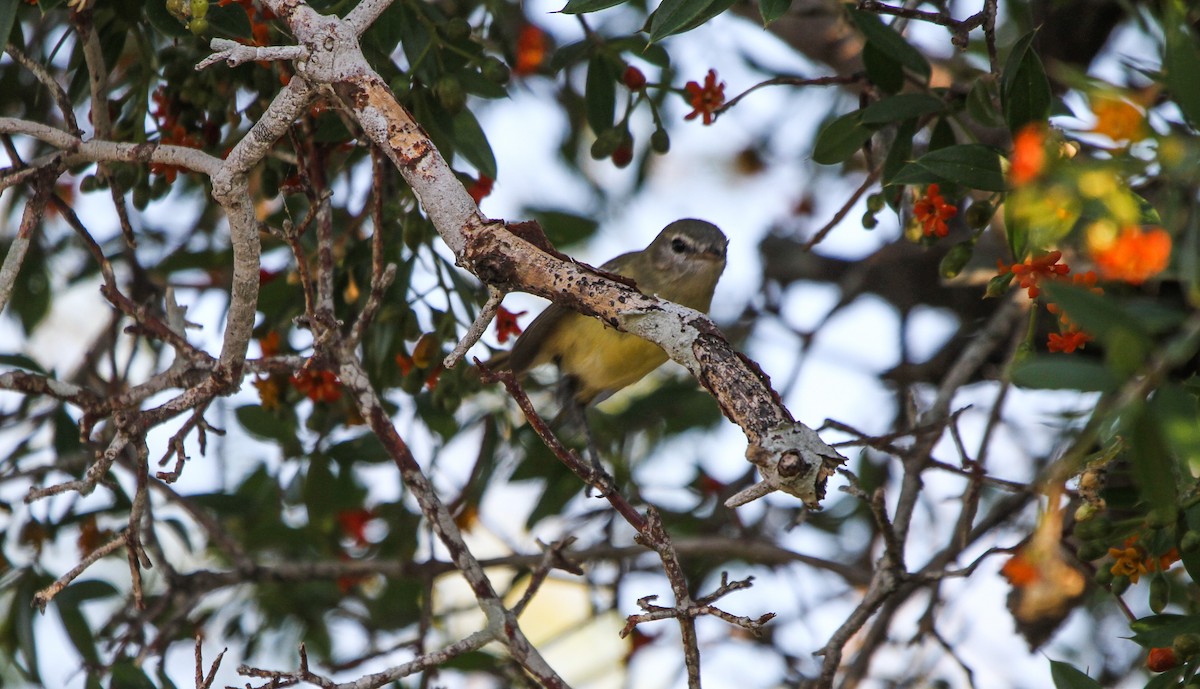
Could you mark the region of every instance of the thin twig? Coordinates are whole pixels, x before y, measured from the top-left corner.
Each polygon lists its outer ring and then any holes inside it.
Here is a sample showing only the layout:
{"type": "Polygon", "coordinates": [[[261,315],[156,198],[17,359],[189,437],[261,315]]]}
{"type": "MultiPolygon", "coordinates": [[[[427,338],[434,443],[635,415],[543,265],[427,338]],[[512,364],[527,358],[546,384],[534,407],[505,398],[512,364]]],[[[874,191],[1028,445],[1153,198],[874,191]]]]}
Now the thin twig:
{"type": "Polygon", "coordinates": [[[488,297],[486,302],[466,332],[452,351],[443,359],[443,366],[448,369],[454,367],[466,354],[469,349],[476,344],[483,335],[498,311],[505,295],[502,291],[490,285],[487,287],[488,297]]]}

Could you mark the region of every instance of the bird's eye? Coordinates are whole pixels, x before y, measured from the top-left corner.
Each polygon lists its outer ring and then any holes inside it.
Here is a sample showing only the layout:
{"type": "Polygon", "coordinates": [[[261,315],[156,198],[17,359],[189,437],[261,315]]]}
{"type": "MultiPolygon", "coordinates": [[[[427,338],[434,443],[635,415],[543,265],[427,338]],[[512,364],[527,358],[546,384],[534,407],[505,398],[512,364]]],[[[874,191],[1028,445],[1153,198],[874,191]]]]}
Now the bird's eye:
{"type": "Polygon", "coordinates": [[[687,248],[687,243],[683,239],[679,238],[674,238],[671,243],[671,247],[674,252],[678,254],[681,254],[685,252],[687,248]]]}

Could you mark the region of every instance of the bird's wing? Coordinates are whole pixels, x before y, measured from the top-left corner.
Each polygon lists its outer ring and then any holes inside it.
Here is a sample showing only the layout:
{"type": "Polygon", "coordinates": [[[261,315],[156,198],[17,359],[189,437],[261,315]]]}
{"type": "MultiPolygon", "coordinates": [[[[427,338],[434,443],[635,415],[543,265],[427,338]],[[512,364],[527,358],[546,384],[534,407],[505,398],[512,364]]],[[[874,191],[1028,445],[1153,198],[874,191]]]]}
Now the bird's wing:
{"type": "MultiPolygon", "coordinates": [[[[524,331],[506,357],[498,363],[519,375],[541,362],[537,361],[541,346],[559,324],[566,318],[577,313],[571,309],[553,302],[533,320],[524,331]]],[[[615,257],[601,265],[600,269],[608,272],[625,275],[625,270],[636,253],[632,252],[615,257]]]]}
{"type": "Polygon", "coordinates": [[[535,360],[539,352],[540,346],[555,328],[564,318],[573,312],[569,308],[556,304],[551,304],[535,318],[523,332],[509,353],[505,362],[512,372],[519,375],[523,373],[536,364],[535,360]]]}

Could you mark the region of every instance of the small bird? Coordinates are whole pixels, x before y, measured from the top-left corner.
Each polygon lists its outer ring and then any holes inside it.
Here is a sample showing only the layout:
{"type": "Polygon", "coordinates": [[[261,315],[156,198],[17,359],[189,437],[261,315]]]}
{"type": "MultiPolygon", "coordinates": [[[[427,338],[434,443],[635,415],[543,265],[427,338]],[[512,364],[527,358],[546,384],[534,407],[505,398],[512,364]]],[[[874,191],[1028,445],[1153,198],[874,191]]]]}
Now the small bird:
{"type": "MultiPolygon", "coordinates": [[[[564,306],[552,304],[535,319],[518,339],[510,353],[493,359],[494,364],[520,375],[543,363],[555,363],[572,399],[581,408],[598,401],[639,380],[665,362],[669,357],[659,346],[635,335],[619,331],[597,319],[582,315],[564,306]]],[[[667,225],[646,249],[623,254],[603,264],[600,269],[632,279],[641,292],[705,312],[709,309],[717,282],[726,265],[727,237],[714,225],[703,220],[683,219],[667,225]]]]}

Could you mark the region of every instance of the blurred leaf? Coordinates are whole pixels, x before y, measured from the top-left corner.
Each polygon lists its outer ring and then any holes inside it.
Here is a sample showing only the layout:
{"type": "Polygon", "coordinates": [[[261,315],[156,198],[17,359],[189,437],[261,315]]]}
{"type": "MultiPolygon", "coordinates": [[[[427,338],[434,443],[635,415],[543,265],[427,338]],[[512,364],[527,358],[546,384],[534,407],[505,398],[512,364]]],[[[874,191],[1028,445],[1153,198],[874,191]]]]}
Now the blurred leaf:
{"type": "Polygon", "coordinates": [[[950,147],[957,144],[957,139],[953,128],[950,123],[949,118],[941,116],[931,130],[928,148],[930,152],[950,147]]]}
{"type": "Polygon", "coordinates": [[[24,662],[24,668],[30,680],[38,684],[42,684],[39,668],[37,650],[37,636],[34,632],[34,621],[37,609],[29,604],[38,590],[51,582],[49,577],[36,575],[32,570],[26,568],[17,571],[11,580],[6,575],[6,580],[13,581],[14,594],[11,598],[11,608],[8,615],[8,621],[3,623],[4,628],[15,636],[17,650],[24,662]]]}
{"type": "MultiPolygon", "coordinates": [[[[230,38],[240,38],[249,40],[253,39],[250,21],[244,9],[235,3],[224,5],[217,3],[209,3],[210,5],[207,16],[212,32],[230,38]]],[[[112,66],[115,62],[106,62],[112,66]]],[[[205,39],[194,39],[203,41],[205,39]]]]}
{"type": "Polygon", "coordinates": [[[924,82],[928,82],[931,72],[929,64],[920,51],[913,46],[890,26],[884,24],[876,14],[851,8],[848,12],[853,23],[863,34],[868,42],[885,55],[921,77],[924,82]]]}
{"type": "MultiPolygon", "coordinates": [[[[39,241],[35,238],[30,241],[25,258],[14,284],[8,305],[9,310],[16,313],[26,334],[31,333],[46,315],[49,311],[52,293],[50,276],[47,270],[45,253],[39,241]]],[[[10,245],[5,245],[3,252],[7,253],[10,245]]]]}
{"type": "Polygon", "coordinates": [[[902,64],[882,51],[872,43],[868,42],[864,46],[862,52],[862,58],[867,75],[871,82],[887,93],[894,94],[900,92],[904,84],[904,72],[902,64]]]}
{"type": "Polygon", "coordinates": [[[1027,34],[1016,42],[1004,67],[1002,96],[1006,119],[1010,132],[1015,134],[1025,125],[1031,122],[1043,122],[1049,117],[1051,102],[1051,89],[1040,59],[1031,46],[1036,35],[1036,30],[1027,34]]]}
{"type": "Polygon", "coordinates": [[[112,666],[110,675],[111,680],[109,685],[110,689],[157,689],[152,681],[142,668],[138,667],[132,659],[120,660],[112,666]]]}
{"type": "Polygon", "coordinates": [[[391,458],[377,436],[371,433],[365,433],[355,438],[337,443],[326,450],[325,454],[339,463],[348,466],[357,462],[370,463],[390,462],[391,458]]]}
{"type": "MultiPolygon", "coordinates": [[[[260,405],[245,405],[236,409],[235,414],[240,424],[252,435],[262,440],[278,442],[287,447],[297,446],[297,431],[294,418],[290,416],[286,418],[265,409],[260,405]]],[[[277,411],[283,412],[286,408],[288,414],[292,411],[290,407],[284,407],[277,411]]]]}
{"type": "Polygon", "coordinates": [[[597,55],[592,57],[589,63],[585,86],[586,114],[588,124],[597,135],[612,129],[615,109],[616,77],[603,55],[597,55]]]}
{"type": "Polygon", "coordinates": [[[568,0],[567,4],[559,11],[565,14],[579,14],[593,12],[601,10],[621,4],[629,0],[568,0]]]}
{"type": "Polygon", "coordinates": [[[495,655],[482,651],[473,651],[460,654],[447,661],[442,667],[468,672],[487,671],[495,669],[498,665],[498,660],[495,655]]]}
{"type": "Polygon", "coordinates": [[[759,7],[764,26],[767,26],[785,14],[791,6],[791,0],[760,0],[759,7]]]}
{"type": "Polygon", "coordinates": [[[733,4],[733,0],[664,0],[649,18],[649,42],[655,43],[669,36],[690,30],[726,10],[733,4]]]}
{"type": "Polygon", "coordinates": [[[80,438],[80,430],[74,419],[68,414],[65,405],[59,405],[54,412],[54,446],[56,454],[62,459],[82,450],[84,446],[80,438]]]}
{"type": "Polygon", "coordinates": [[[1146,648],[1171,646],[1174,639],[1178,634],[1200,633],[1200,616],[1193,615],[1163,614],[1140,618],[1130,623],[1130,628],[1134,633],[1130,640],[1146,648]]]}
{"type": "Polygon", "coordinates": [[[390,54],[402,41],[405,29],[403,24],[406,19],[403,9],[403,3],[394,3],[389,6],[379,15],[362,36],[361,40],[364,45],[372,47],[386,55],[390,54]]]}
{"type": "Polygon", "coordinates": [[[845,161],[855,154],[875,131],[861,123],[861,111],[855,111],[838,117],[824,126],[818,134],[813,151],[813,160],[819,164],[828,165],[838,164],[845,161]]]}
{"type": "Polygon", "coordinates": [[[999,100],[999,95],[996,91],[994,79],[985,76],[975,80],[966,100],[966,109],[971,118],[981,125],[989,127],[997,127],[1004,126],[1005,121],[1001,113],[997,109],[996,104],[999,100]]]}
{"type": "Polygon", "coordinates": [[[1105,392],[1117,389],[1119,382],[1103,364],[1072,355],[1062,354],[1038,354],[1027,357],[1013,366],[1012,373],[1012,382],[1021,387],[1031,389],[1053,389],[1076,390],[1087,392],[1105,392]]]}
{"type": "MultiPolygon", "coordinates": [[[[882,185],[886,187],[892,184],[893,177],[907,165],[912,155],[912,141],[917,131],[917,123],[915,119],[901,123],[897,129],[895,138],[884,162],[881,179],[882,185]]],[[[897,198],[897,194],[889,193],[887,199],[890,203],[897,198]]]]}
{"type": "Polygon", "coordinates": [[[508,97],[508,92],[504,85],[499,84],[484,77],[480,72],[472,70],[463,70],[457,75],[462,85],[467,92],[481,97],[492,99],[499,99],[508,97]]]}
{"type": "MultiPolygon", "coordinates": [[[[1029,252],[1030,223],[1022,214],[1018,213],[1015,204],[1007,202],[1003,205],[1004,211],[1004,222],[1007,238],[1008,246],[1014,262],[1020,262],[1024,260],[1029,252]]],[[[1012,274],[1008,273],[1010,280],[1012,274]]]]}
{"type": "Polygon", "coordinates": [[[525,210],[524,214],[533,216],[539,223],[548,238],[555,247],[560,249],[581,243],[594,235],[598,227],[598,223],[594,218],[564,211],[541,208],[530,208],[525,210]]]}
{"type": "Polygon", "coordinates": [[[1187,22],[1181,3],[1169,0],[1164,3],[1166,11],[1163,30],[1165,35],[1165,51],[1163,62],[1166,83],[1181,111],[1194,128],[1200,127],[1200,80],[1196,79],[1200,71],[1200,44],[1187,22]]]}
{"type": "Polygon", "coordinates": [[[1142,363],[1152,346],[1145,325],[1132,313],[1123,308],[1110,297],[1099,295],[1073,285],[1052,281],[1044,284],[1043,291],[1053,303],[1057,304],[1072,321],[1103,343],[1110,358],[1110,369],[1116,375],[1128,375],[1142,363]],[[1112,360],[1113,356],[1119,356],[1120,360],[1112,360]]]}
{"type": "Polygon", "coordinates": [[[421,580],[404,577],[406,578],[390,578],[378,596],[372,599],[369,609],[371,626],[377,629],[388,630],[396,630],[415,623],[420,617],[424,598],[429,592],[421,580]]]}
{"type": "Polygon", "coordinates": [[[494,155],[487,138],[474,115],[469,109],[464,108],[454,118],[452,125],[452,133],[459,153],[482,174],[492,179],[496,179],[498,175],[497,167],[494,155]]]}
{"type": "Polygon", "coordinates": [[[1004,191],[1006,186],[1000,165],[999,155],[993,148],[979,144],[962,144],[943,148],[927,153],[900,170],[892,180],[892,184],[956,184],[983,191],[1004,191]]]}
{"type": "Polygon", "coordinates": [[[0,365],[5,365],[23,369],[40,374],[45,375],[46,371],[33,359],[23,354],[17,353],[12,354],[0,354],[0,365]]]}
{"type": "MultiPolygon", "coordinates": [[[[1193,549],[1189,551],[1181,548],[1179,550],[1182,563],[1193,582],[1200,581],[1200,550],[1193,549]]],[[[1184,523],[1186,528],[1180,530],[1179,537],[1189,532],[1200,532],[1200,504],[1189,506],[1184,513],[1184,523]]]]}
{"type": "Polygon", "coordinates": [[[73,605],[77,605],[84,602],[119,596],[120,592],[110,582],[102,580],[83,580],[78,581],[63,589],[55,598],[55,602],[60,604],[65,601],[73,605]]]}
{"type": "Polygon", "coordinates": [[[0,3],[0,46],[7,44],[16,20],[17,11],[20,5],[20,2],[8,2],[4,3],[0,3]]]}
{"type": "Polygon", "coordinates": [[[1102,685],[1096,680],[1074,667],[1064,662],[1051,660],[1051,677],[1056,689],[1103,689],[1102,685]]]}
{"type": "Polygon", "coordinates": [[[917,118],[927,115],[944,111],[945,103],[940,99],[926,94],[916,93],[905,93],[886,98],[876,102],[861,111],[861,122],[866,125],[877,125],[917,118]]]}
{"type": "Polygon", "coordinates": [[[611,39],[607,42],[609,47],[620,52],[628,52],[649,63],[659,67],[668,67],[670,63],[670,56],[664,47],[660,44],[647,44],[645,38],[639,35],[632,35],[611,39]]]}
{"type": "Polygon", "coordinates": [[[1126,453],[1131,461],[1134,479],[1142,502],[1151,513],[1166,514],[1172,524],[1174,515],[1177,511],[1178,497],[1179,465],[1163,437],[1155,418],[1162,411],[1154,398],[1147,407],[1138,411],[1132,421],[1132,427],[1129,434],[1130,441],[1126,453]]]}

